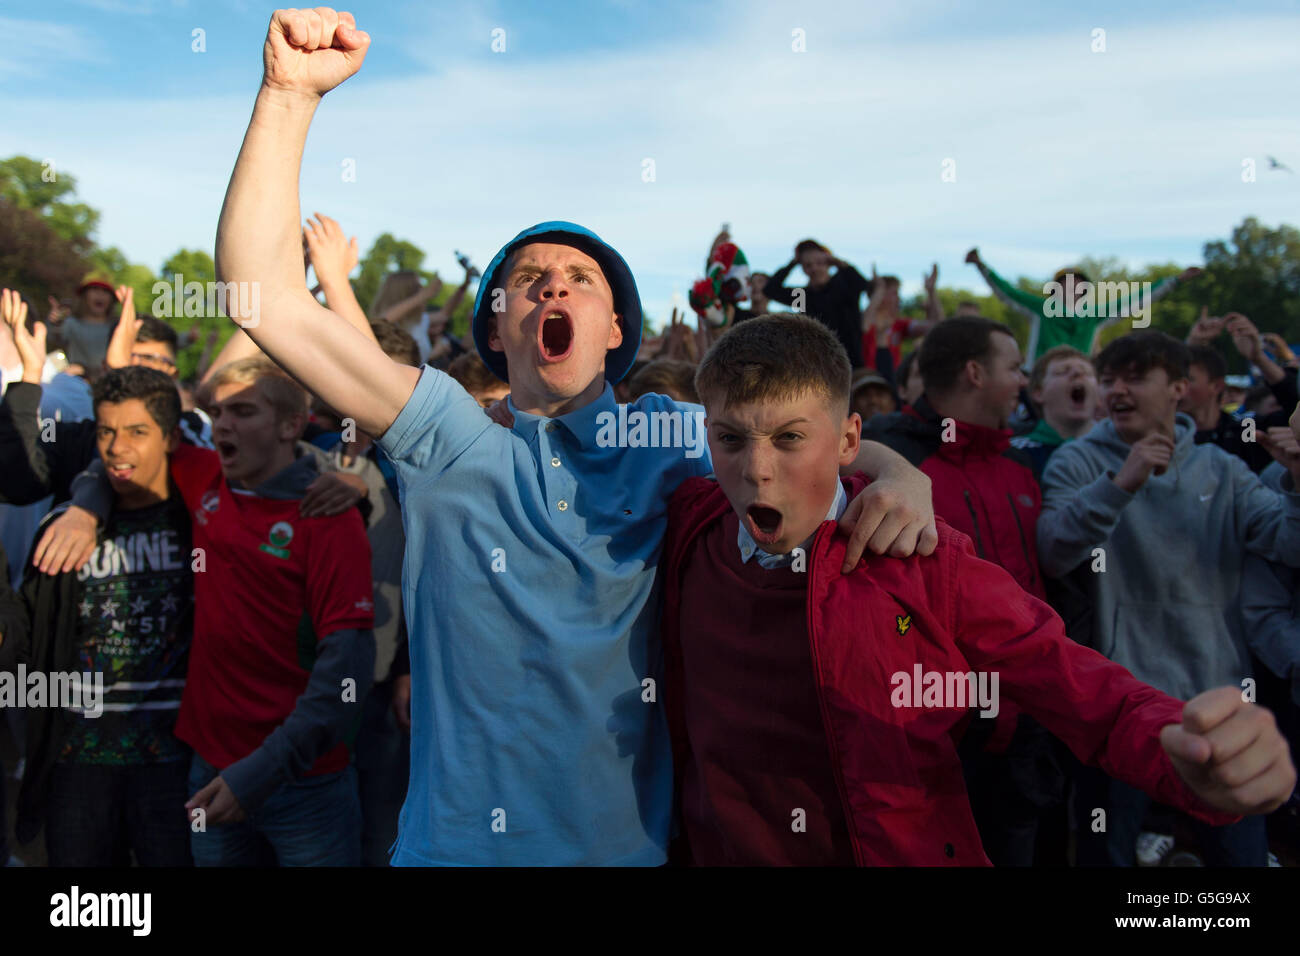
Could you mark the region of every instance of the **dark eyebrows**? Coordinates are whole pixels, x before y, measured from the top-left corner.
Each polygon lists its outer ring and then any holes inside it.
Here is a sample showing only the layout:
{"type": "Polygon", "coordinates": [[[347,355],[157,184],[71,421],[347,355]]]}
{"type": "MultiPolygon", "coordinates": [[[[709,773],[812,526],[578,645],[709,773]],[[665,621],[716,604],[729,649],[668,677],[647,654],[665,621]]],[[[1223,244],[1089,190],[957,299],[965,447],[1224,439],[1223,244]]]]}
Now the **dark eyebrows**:
{"type": "MultiPolygon", "coordinates": [[[[810,420],[801,417],[789,421],[777,426],[768,433],[771,434],[778,434],[795,425],[802,423],[810,423],[810,420]]],[[[746,430],[725,420],[714,420],[711,424],[721,428],[736,432],[742,432],[746,430]]]]}
{"type": "Polygon", "coordinates": [[[148,431],[151,425],[157,424],[151,420],[128,423],[117,428],[104,424],[96,423],[96,429],[97,433],[110,432],[115,433],[119,431],[134,431],[143,430],[148,431]]]}

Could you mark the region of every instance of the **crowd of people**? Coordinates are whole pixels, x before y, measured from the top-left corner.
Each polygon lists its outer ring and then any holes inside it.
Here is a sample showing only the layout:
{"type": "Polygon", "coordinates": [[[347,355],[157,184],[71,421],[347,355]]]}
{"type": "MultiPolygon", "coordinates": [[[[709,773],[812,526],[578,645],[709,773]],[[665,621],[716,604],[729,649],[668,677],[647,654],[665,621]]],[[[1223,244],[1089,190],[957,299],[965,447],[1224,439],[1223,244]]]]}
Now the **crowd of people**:
{"type": "MultiPolygon", "coordinates": [[[[14,831],[20,846],[41,836],[50,865],[1140,865],[1297,863],[1295,747],[1300,740],[1300,364],[1284,341],[1241,314],[1203,315],[1186,342],[1140,327],[1096,348],[1108,316],[1066,317],[968,255],[996,295],[1030,319],[1027,344],[968,302],[945,317],[929,271],[923,316],[906,316],[897,277],[864,274],[809,238],[772,274],[754,273],[724,228],[692,293],[696,324],[674,312],[659,339],[644,339],[635,277],[617,250],[583,226],[552,220],[520,231],[479,272],[463,256],[464,282],[437,310],[438,283],[395,272],[365,311],[349,283],[357,248],[334,219],[316,214],[297,243],[297,165],[316,97],[357,72],[369,41],[347,14],[277,11],[267,38],[266,74],[223,208],[216,248],[222,281],[257,283],[272,312],[230,316],[238,328],[192,383],[177,382],[178,330],[136,308],[130,289],[91,275],[68,312],[54,302],[43,323],[18,291],[0,292],[0,525],[10,574],[0,584],[0,673],[77,675],[75,700],[7,701],[22,758],[14,831]],[[1224,335],[1260,379],[1237,408],[1225,403],[1224,335]],[[479,277],[465,342],[448,326],[479,277]]],[[[1090,279],[1066,268],[1054,280],[1084,295],[1090,279]]]]}

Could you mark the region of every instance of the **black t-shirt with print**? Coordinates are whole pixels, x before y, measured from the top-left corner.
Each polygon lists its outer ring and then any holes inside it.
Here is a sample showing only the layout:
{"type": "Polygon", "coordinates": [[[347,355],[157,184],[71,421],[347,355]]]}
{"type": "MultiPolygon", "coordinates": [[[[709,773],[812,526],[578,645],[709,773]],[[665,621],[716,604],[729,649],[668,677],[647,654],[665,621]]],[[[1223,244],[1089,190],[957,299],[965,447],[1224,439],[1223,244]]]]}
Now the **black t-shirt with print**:
{"type": "Polygon", "coordinates": [[[191,568],[191,524],[182,497],[174,491],[167,500],[136,511],[115,510],[89,563],[77,574],[83,591],[78,611],[77,670],[103,673],[103,710],[99,717],[76,716],[59,761],[89,764],[134,765],[189,759],[189,749],[173,735],[188,664],[193,622],[193,580],[191,568]]]}

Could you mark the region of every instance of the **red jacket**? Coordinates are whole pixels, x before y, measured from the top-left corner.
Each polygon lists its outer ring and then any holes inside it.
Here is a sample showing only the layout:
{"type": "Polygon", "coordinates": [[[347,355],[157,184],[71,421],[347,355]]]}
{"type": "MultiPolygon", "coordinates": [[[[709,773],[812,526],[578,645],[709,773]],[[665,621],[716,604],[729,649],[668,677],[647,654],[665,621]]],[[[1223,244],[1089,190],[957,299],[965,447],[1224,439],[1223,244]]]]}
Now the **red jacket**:
{"type": "MultiPolygon", "coordinates": [[[[1177,774],[1157,738],[1163,725],[1181,722],[1182,703],[1138,681],[1126,669],[1066,638],[1062,622],[1047,605],[1027,594],[1005,570],[975,556],[969,539],[939,520],[939,544],[934,556],[900,559],[868,555],[850,575],[840,575],[846,540],[829,520],[817,531],[807,559],[808,588],[807,625],[825,735],[859,865],[989,865],[970,808],[955,746],[972,717],[970,708],[893,706],[892,675],[914,671],[998,673],[1000,697],[1012,700],[1067,744],[1080,759],[1214,826],[1236,821],[1202,804],[1177,774]]],[[[683,562],[697,536],[724,515],[729,505],[719,485],[709,479],[685,481],[671,500],[663,561],[665,682],[662,690],[677,767],[684,766],[690,752],[681,699],[680,609],[683,562]]],[[[845,482],[851,498],[866,485],[857,477],[845,482]]]]}
{"type": "Polygon", "coordinates": [[[944,440],[943,421],[923,397],[900,413],[873,417],[864,428],[862,438],[878,441],[896,450],[931,479],[935,514],[973,540],[977,556],[1004,567],[1024,588],[1040,600],[1046,597],[1036,552],[1036,526],[1042,507],[1041,491],[1030,460],[1024,452],[1010,447],[1011,430],[994,429],[954,420],[949,442],[944,440]]]}

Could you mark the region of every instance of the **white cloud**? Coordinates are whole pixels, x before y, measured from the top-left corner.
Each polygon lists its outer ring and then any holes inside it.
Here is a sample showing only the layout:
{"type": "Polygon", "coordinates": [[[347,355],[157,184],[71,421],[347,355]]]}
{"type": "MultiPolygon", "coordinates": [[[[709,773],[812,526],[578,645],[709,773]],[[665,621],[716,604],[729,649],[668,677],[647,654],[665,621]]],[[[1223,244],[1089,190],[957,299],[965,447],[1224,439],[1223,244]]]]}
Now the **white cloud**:
{"type": "MultiPolygon", "coordinates": [[[[565,55],[557,45],[544,56],[483,55],[494,16],[468,7],[428,17],[401,42],[403,53],[425,51],[431,75],[394,80],[367,69],[325,99],[313,126],[303,169],[304,215],[316,208],[335,216],[365,244],[388,230],[427,249],[430,265],[455,276],[452,248],[468,250],[481,265],[517,230],[542,219],[568,218],[590,226],[616,245],[633,266],[652,314],[665,317],[672,290],[687,288],[720,221],[729,220],[752,263],[770,270],[788,259],[795,240],[816,235],[851,262],[898,274],[912,292],[929,261],[939,259],[943,283],[978,288],[978,276],[961,259],[973,244],[1004,274],[1043,274],[1084,255],[1117,255],[1131,261],[1196,258],[1204,240],[1224,235],[1246,215],[1296,221],[1298,177],[1266,172],[1265,153],[1300,167],[1292,20],[1244,17],[1108,29],[1108,53],[1090,54],[1087,30],[926,40],[923,18],[943,15],[895,4],[864,17],[830,5],[801,8],[802,25],[780,12],[727,7],[713,14],[726,30],[686,28],[672,43],[565,55]],[[800,24],[808,31],[808,53],[790,53],[789,30],[800,24]],[[1258,182],[1240,182],[1241,159],[1259,160],[1258,182]],[[339,163],[356,159],[357,182],[342,183],[339,163]],[[944,158],[956,159],[957,182],[939,180],[944,158]],[[642,183],[642,159],[655,159],[657,181],[642,183]]],[[[251,96],[178,102],[14,104],[17,151],[70,157],[63,164],[80,177],[82,197],[105,212],[102,239],[155,266],[179,245],[211,247],[221,200],[251,105],[251,96]]]]}
{"type": "Polygon", "coordinates": [[[0,17],[0,37],[5,38],[0,50],[0,76],[30,75],[49,67],[51,63],[69,64],[103,62],[103,58],[89,32],[84,29],[51,22],[0,17]]]}

